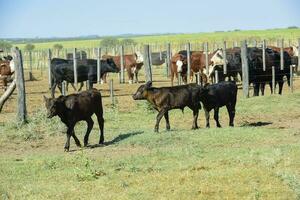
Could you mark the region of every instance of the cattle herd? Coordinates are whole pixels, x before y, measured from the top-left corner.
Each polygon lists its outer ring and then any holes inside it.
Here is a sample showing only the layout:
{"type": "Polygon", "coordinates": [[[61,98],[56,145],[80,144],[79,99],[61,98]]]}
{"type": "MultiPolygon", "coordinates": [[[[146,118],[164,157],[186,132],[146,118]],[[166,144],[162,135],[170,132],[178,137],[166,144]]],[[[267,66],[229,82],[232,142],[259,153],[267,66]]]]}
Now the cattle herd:
{"type": "MultiPolygon", "coordinates": [[[[164,117],[166,122],[166,130],[170,130],[169,111],[173,109],[179,109],[184,110],[185,106],[191,109],[193,113],[193,120],[192,129],[198,129],[198,124],[197,124],[199,111],[202,106],[205,113],[206,123],[206,127],[210,127],[209,118],[209,112],[214,109],[214,118],[217,127],[221,127],[219,120],[219,107],[226,106],[229,117],[229,126],[234,126],[235,109],[237,96],[237,87],[236,82],[239,78],[242,79],[242,64],[241,47],[227,48],[225,53],[224,49],[218,49],[211,53],[207,53],[203,51],[189,51],[183,50],[176,53],[170,57],[170,65],[171,87],[153,87],[151,80],[140,86],[132,97],[135,100],[147,100],[158,112],[154,131],[158,133],[160,120],[164,117]],[[183,85],[173,86],[174,77],[183,81],[183,85]],[[192,83],[187,84],[189,78],[191,83],[196,73],[197,83],[201,82],[201,84],[192,83]],[[213,84],[216,72],[217,72],[220,82],[213,84]],[[223,66],[226,62],[227,72],[225,75],[223,66]],[[188,63],[190,63],[190,77],[188,77],[188,63]],[[224,80],[228,77],[228,81],[224,80]]],[[[69,151],[70,143],[70,138],[73,137],[77,146],[81,146],[80,142],[76,136],[74,131],[74,127],[77,122],[84,120],[88,124],[86,133],[84,137],[84,146],[88,146],[88,139],[94,123],[91,117],[94,113],[96,115],[100,129],[100,137],[99,144],[104,143],[104,125],[102,99],[100,92],[93,88],[93,83],[97,82],[99,73],[99,60],[93,59],[79,59],[76,66],[77,77],[77,81],[81,83],[81,88],[84,81],[87,81],[88,90],[83,92],[55,98],[55,91],[56,85],[62,93],[62,83],[65,81],[71,84],[75,89],[74,64],[72,58],[63,59],[59,58],[52,58],[50,67],[51,77],[51,98],[44,97],[48,117],[59,116],[62,122],[68,127],[67,134],[67,139],[64,150],[69,151]]],[[[298,65],[298,59],[299,53],[297,47],[292,47],[284,48],[283,54],[277,47],[269,46],[265,51],[265,60],[263,57],[263,52],[262,48],[252,47],[248,47],[246,56],[248,63],[248,68],[249,84],[253,84],[254,92],[254,96],[258,96],[260,89],[263,96],[264,92],[265,84],[272,84],[272,74],[275,68],[275,82],[279,87],[279,93],[281,95],[285,77],[287,79],[287,83],[290,84],[290,66],[294,65],[298,65]],[[281,56],[283,55],[283,63],[281,63],[281,56]]],[[[127,71],[129,83],[138,82],[138,73],[143,65],[143,55],[138,52],[130,55],[118,56],[103,55],[100,61],[100,76],[103,81],[108,73],[117,73],[121,70],[122,62],[125,71],[127,71]]],[[[8,56],[0,60],[0,80],[5,90],[8,83],[12,78],[14,73],[14,62],[12,56],[8,56]]],[[[150,57],[150,61],[152,65],[162,65],[169,56],[166,51],[152,53],[150,57]]]]}

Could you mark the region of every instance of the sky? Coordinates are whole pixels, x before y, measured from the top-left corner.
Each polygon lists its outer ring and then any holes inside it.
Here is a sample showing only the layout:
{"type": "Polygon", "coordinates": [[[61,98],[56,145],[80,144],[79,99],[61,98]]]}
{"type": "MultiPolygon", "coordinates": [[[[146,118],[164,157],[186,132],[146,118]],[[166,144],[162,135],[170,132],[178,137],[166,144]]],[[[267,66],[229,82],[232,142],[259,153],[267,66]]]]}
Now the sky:
{"type": "Polygon", "coordinates": [[[45,0],[0,0],[1,15],[0,20],[1,25],[0,32],[0,38],[22,38],[45,37],[71,37],[91,35],[97,35],[101,36],[127,34],[176,33],[191,33],[221,31],[237,29],[250,30],[277,28],[284,28],[290,26],[300,26],[300,0],[204,0],[149,0],[145,1],[141,0],[45,0]]]}

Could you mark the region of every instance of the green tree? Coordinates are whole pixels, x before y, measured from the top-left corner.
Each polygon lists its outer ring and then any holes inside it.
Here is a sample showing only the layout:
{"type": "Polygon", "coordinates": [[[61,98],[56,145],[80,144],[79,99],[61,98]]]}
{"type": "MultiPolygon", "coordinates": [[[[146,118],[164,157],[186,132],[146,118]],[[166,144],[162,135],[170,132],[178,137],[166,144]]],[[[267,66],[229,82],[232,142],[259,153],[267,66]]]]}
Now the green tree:
{"type": "Polygon", "coordinates": [[[128,39],[124,39],[119,43],[124,46],[132,45],[136,45],[138,43],[134,40],[129,38],[128,39]]]}
{"type": "Polygon", "coordinates": [[[59,57],[60,52],[63,48],[63,45],[61,44],[57,44],[59,43],[55,44],[54,43],[53,48],[56,52],[56,56],[59,57]]]}
{"type": "Polygon", "coordinates": [[[29,43],[30,44],[26,44],[24,48],[25,48],[26,51],[31,51],[36,47],[34,45],[29,43]]]}
{"type": "Polygon", "coordinates": [[[9,42],[4,40],[0,40],[0,49],[5,50],[3,51],[8,51],[12,48],[12,44],[9,42]]]}
{"type": "Polygon", "coordinates": [[[63,45],[61,44],[54,44],[53,47],[55,50],[59,51],[63,49],[63,45]]]}
{"type": "Polygon", "coordinates": [[[119,40],[117,38],[111,37],[105,37],[107,38],[103,38],[100,43],[100,46],[105,48],[109,48],[114,47],[118,45],[119,45],[119,40]]]}

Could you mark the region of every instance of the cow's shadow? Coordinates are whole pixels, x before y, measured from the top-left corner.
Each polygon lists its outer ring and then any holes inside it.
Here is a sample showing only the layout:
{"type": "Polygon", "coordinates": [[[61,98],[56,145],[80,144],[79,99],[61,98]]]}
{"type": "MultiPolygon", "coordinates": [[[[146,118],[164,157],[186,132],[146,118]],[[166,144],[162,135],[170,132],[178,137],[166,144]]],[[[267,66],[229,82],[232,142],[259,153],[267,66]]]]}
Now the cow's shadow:
{"type": "Polygon", "coordinates": [[[257,127],[266,126],[274,123],[272,122],[263,122],[260,121],[256,122],[245,122],[240,126],[243,127],[257,127]]]}
{"type": "Polygon", "coordinates": [[[144,131],[135,131],[137,132],[132,132],[124,134],[121,134],[116,137],[112,140],[107,142],[104,142],[104,144],[98,144],[92,145],[88,145],[87,148],[95,148],[107,146],[115,144],[120,142],[121,141],[133,136],[138,135],[144,133],[144,131]]]}

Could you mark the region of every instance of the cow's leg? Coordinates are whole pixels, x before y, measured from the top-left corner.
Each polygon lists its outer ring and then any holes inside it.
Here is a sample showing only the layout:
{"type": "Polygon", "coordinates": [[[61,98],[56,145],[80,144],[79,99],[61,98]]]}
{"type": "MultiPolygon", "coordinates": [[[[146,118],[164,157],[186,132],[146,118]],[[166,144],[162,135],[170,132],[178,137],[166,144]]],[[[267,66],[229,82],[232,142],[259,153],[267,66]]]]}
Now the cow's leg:
{"type": "Polygon", "coordinates": [[[216,122],[216,126],[220,128],[221,126],[219,122],[219,107],[215,107],[214,110],[214,118],[216,122]]]}
{"type": "Polygon", "coordinates": [[[272,82],[269,82],[269,85],[270,89],[272,95],[273,93],[272,82]]]}
{"type": "Polygon", "coordinates": [[[206,128],[209,128],[210,127],[209,118],[210,118],[209,111],[208,110],[204,108],[206,120],[206,128]]]}
{"type": "Polygon", "coordinates": [[[80,84],[78,91],[77,89],[78,92],[81,91],[84,85],[83,81],[82,83],[81,81],[80,84]]]}
{"type": "Polygon", "coordinates": [[[81,147],[81,144],[79,140],[75,134],[75,133],[73,128],[72,135],[72,136],[75,142],[78,147],[81,147]]]}
{"type": "Polygon", "coordinates": [[[279,86],[279,90],[278,94],[282,95],[280,94],[282,94],[282,90],[284,82],[285,81],[281,80],[279,81],[278,82],[279,86]]]}
{"type": "Polygon", "coordinates": [[[55,90],[57,83],[53,83],[52,87],[51,88],[51,97],[54,98],[55,96],[55,90]]]}
{"type": "Polygon", "coordinates": [[[135,83],[136,83],[140,82],[138,80],[138,72],[133,73],[135,74],[135,83]]]}
{"type": "Polygon", "coordinates": [[[93,127],[94,123],[91,117],[86,120],[87,124],[87,129],[86,133],[84,137],[84,146],[87,146],[88,144],[89,135],[93,127]]]}
{"type": "Polygon", "coordinates": [[[168,130],[169,132],[170,128],[169,117],[168,110],[167,113],[166,111],[164,115],[166,122],[166,130],[168,130]]]}
{"type": "Polygon", "coordinates": [[[73,130],[74,132],[74,125],[68,125],[67,133],[66,144],[65,142],[64,150],[68,152],[69,151],[70,143],[70,138],[72,135],[73,130]]]}
{"type": "Polygon", "coordinates": [[[233,104],[230,104],[226,105],[226,106],[229,116],[229,126],[232,126],[233,128],[234,124],[235,110],[235,106],[231,105],[233,104]]]}
{"type": "Polygon", "coordinates": [[[159,124],[161,119],[164,115],[166,111],[167,110],[163,109],[161,110],[160,110],[156,118],[156,123],[155,127],[154,132],[158,132],[159,130],[159,124]]]}
{"type": "Polygon", "coordinates": [[[193,109],[193,124],[192,129],[198,129],[197,121],[198,117],[199,111],[198,109],[193,109]]]}
{"type": "Polygon", "coordinates": [[[77,91],[77,89],[74,84],[75,83],[70,83],[72,87],[74,90],[75,91],[77,91]]]}
{"type": "Polygon", "coordinates": [[[133,75],[131,71],[131,68],[128,68],[127,71],[128,76],[129,80],[129,82],[128,80],[129,84],[132,84],[133,82],[133,75]]]}
{"type": "Polygon", "coordinates": [[[258,83],[254,83],[253,85],[254,89],[254,93],[253,96],[259,96],[259,88],[260,84],[258,83]]]}
{"type": "Polygon", "coordinates": [[[261,91],[261,95],[264,96],[265,84],[266,83],[261,83],[260,86],[261,91]]]}
{"type": "Polygon", "coordinates": [[[99,144],[103,144],[104,142],[104,123],[103,112],[104,111],[100,110],[99,111],[95,113],[97,117],[99,127],[100,131],[100,137],[99,144]]]}

